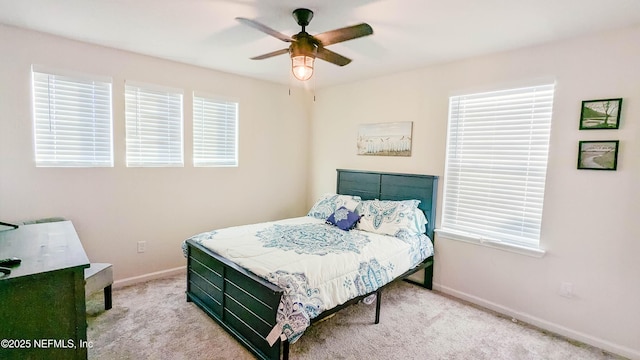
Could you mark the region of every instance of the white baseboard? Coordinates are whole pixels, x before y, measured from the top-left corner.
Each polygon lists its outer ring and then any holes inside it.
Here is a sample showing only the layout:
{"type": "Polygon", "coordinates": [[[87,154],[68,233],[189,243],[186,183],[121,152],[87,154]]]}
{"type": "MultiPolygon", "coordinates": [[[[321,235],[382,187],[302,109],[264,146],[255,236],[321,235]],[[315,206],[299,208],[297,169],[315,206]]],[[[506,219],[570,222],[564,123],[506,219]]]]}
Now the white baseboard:
{"type": "Polygon", "coordinates": [[[458,298],[516,319],[537,327],[544,329],[557,334],[604,350],[619,355],[633,359],[640,360],[640,352],[636,350],[574,330],[570,329],[558,324],[526,314],[466,293],[439,284],[433,283],[433,289],[454,297],[458,298]]]}
{"type": "Polygon", "coordinates": [[[185,274],[186,276],[186,266],[181,266],[175,268],[164,270],[127,278],[114,281],[112,288],[116,289],[156,279],[164,278],[176,275],[185,274]]]}

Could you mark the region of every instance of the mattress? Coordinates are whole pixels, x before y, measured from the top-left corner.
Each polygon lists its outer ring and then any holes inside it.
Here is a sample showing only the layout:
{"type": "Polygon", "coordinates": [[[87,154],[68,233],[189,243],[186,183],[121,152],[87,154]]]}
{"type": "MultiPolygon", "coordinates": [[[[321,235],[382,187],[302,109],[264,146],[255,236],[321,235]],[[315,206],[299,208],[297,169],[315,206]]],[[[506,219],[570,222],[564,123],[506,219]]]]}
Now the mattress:
{"type": "Polygon", "coordinates": [[[344,303],[353,298],[371,293],[414,267],[433,254],[432,242],[426,235],[401,232],[393,236],[358,230],[344,231],[319,219],[307,216],[276,221],[232,227],[201,233],[190,238],[196,242],[285,290],[276,317],[277,323],[267,340],[272,344],[280,337],[286,337],[291,344],[300,337],[313,319],[324,311],[344,303]]]}

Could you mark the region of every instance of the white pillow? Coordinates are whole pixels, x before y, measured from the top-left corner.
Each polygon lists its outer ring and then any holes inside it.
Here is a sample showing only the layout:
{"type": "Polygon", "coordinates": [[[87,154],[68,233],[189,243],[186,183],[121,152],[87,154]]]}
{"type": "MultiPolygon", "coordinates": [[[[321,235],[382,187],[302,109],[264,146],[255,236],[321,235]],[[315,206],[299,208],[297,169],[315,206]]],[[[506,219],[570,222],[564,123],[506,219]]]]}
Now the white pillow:
{"type": "Polygon", "coordinates": [[[310,210],[307,215],[313,217],[323,220],[325,220],[338,209],[343,206],[353,212],[359,204],[361,199],[359,196],[343,195],[332,193],[326,193],[319,199],[315,203],[310,210]]]}
{"type": "Polygon", "coordinates": [[[414,210],[415,216],[415,220],[412,226],[409,227],[411,232],[414,233],[418,234],[422,234],[426,233],[426,226],[428,222],[426,217],[424,213],[421,209],[417,208],[414,210]]]}
{"type": "Polygon", "coordinates": [[[414,234],[424,233],[426,230],[426,219],[421,210],[417,208],[420,202],[419,200],[388,201],[375,200],[361,201],[359,210],[362,217],[360,221],[357,225],[357,229],[382,234],[395,236],[399,231],[404,230],[414,234]]]}

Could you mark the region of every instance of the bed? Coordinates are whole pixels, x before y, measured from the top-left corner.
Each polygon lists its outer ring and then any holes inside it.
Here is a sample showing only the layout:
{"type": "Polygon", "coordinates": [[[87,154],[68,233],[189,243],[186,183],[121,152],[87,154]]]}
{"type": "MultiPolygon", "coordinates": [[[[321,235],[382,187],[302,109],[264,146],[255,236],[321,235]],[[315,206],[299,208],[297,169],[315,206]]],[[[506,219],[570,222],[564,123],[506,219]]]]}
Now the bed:
{"type": "Polygon", "coordinates": [[[338,169],[336,194],[357,198],[368,204],[367,200],[396,201],[403,204],[413,200],[426,219],[424,234],[406,239],[402,236],[393,237],[399,250],[402,246],[398,239],[410,245],[407,255],[390,251],[384,256],[395,257],[403,266],[385,268],[378,263],[358,271],[367,273],[366,277],[356,277],[354,282],[337,279],[336,283],[343,286],[327,284],[331,291],[308,285],[310,281],[303,277],[307,285],[297,282],[301,273],[284,271],[296,268],[296,262],[284,256],[307,256],[298,262],[311,269],[335,267],[326,263],[313,263],[320,257],[327,261],[339,255],[322,253],[323,249],[314,249],[310,255],[307,250],[296,251],[297,242],[295,238],[287,245],[295,248],[282,249],[281,244],[271,244],[272,232],[293,227],[307,229],[323,227],[323,231],[332,231],[354,237],[347,241],[349,249],[343,250],[350,256],[369,256],[366,252],[375,247],[393,246],[387,236],[359,231],[331,230],[329,225],[311,216],[217,230],[196,235],[183,242],[187,260],[187,301],[193,302],[257,357],[261,359],[288,359],[290,343],[295,341],[307,326],[321,320],[345,307],[376,295],[375,323],[379,323],[382,289],[392,281],[404,279],[431,289],[433,270],[433,255],[425,250],[424,238],[429,246],[433,238],[436,210],[437,176],[387,173],[338,169]],[[260,241],[272,256],[256,253],[247,245],[260,241]],[[286,273],[286,282],[272,275],[286,273]],[[274,266],[284,266],[284,270],[272,271],[274,266]],[[292,286],[303,291],[292,292],[292,286]],[[424,269],[422,276],[415,274],[424,269]],[[230,244],[239,244],[231,249],[230,244]],[[307,321],[300,325],[300,319],[307,321]],[[416,253],[423,255],[417,259],[416,253]]]}

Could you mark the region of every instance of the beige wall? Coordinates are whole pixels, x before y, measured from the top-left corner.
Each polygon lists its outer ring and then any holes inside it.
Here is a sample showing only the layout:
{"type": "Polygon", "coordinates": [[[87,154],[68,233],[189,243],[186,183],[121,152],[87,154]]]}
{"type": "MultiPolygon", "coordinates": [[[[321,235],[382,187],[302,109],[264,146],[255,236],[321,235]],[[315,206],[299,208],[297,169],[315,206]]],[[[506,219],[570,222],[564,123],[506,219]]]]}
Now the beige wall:
{"type": "Polygon", "coordinates": [[[345,168],[443,175],[449,95],[557,81],[556,87],[541,244],[548,252],[542,259],[436,237],[435,283],[438,289],[551,330],[633,358],[640,358],[640,264],[637,258],[640,253],[640,138],[640,73],[637,68],[640,61],[640,26],[596,36],[477,58],[320,90],[312,107],[310,184],[308,205],[323,192],[335,189],[335,168],[345,168]],[[412,157],[402,158],[357,156],[355,141],[359,123],[414,121],[412,157]],[[624,97],[620,130],[578,131],[581,100],[624,97]],[[617,172],[576,170],[578,140],[620,139],[619,166],[617,172]],[[561,282],[573,283],[575,297],[567,298],[558,295],[561,282]]]}
{"type": "Polygon", "coordinates": [[[346,168],[443,175],[449,95],[529,84],[551,79],[557,82],[542,239],[547,255],[540,259],[445,239],[436,239],[436,288],[557,332],[633,358],[640,358],[640,263],[636,259],[640,251],[640,162],[636,161],[640,150],[640,74],[636,69],[640,61],[640,28],[442,65],[317,91],[316,102],[310,102],[307,93],[293,89],[291,97],[283,86],[8,27],[0,27],[0,220],[11,221],[60,215],[73,220],[91,261],[113,262],[117,279],[129,278],[185,265],[178,245],[186,236],[213,228],[304,214],[314,199],[322,193],[335,190],[335,168],[346,168]],[[185,168],[125,168],[123,87],[125,79],[185,89],[185,109],[191,106],[189,94],[194,90],[236,98],[240,101],[240,166],[236,168],[192,168],[191,161],[190,111],[185,111],[185,168]],[[30,66],[34,64],[113,78],[114,101],[115,167],[100,169],[57,169],[35,168],[33,159],[30,90],[30,66]],[[355,139],[359,123],[414,121],[413,156],[406,158],[356,157],[355,139]],[[622,126],[618,131],[577,131],[580,100],[622,96],[624,100],[622,126]],[[618,172],[576,171],[577,140],[619,139],[621,143],[618,172]],[[576,296],[570,299],[558,295],[560,282],[572,282],[576,296]],[[136,242],[147,241],[147,251],[141,255],[136,252],[136,242]]]}
{"type": "Polygon", "coordinates": [[[190,235],[219,227],[303,215],[305,211],[307,172],[308,109],[309,95],[294,88],[290,97],[287,87],[112,49],[76,42],[38,33],[0,26],[0,219],[5,222],[54,216],[63,216],[73,221],[91,261],[114,263],[114,277],[119,280],[186,265],[180,247],[181,241],[190,235]],[[35,168],[33,156],[30,75],[31,64],[113,78],[113,105],[115,166],[111,168],[35,168]],[[125,162],[124,84],[128,80],[184,89],[185,166],[181,168],[127,168],[125,162]],[[191,165],[192,137],[191,95],[194,90],[236,99],[239,103],[239,168],[195,168],[191,165]],[[146,253],[137,253],[137,241],[146,241],[146,253]]]}

